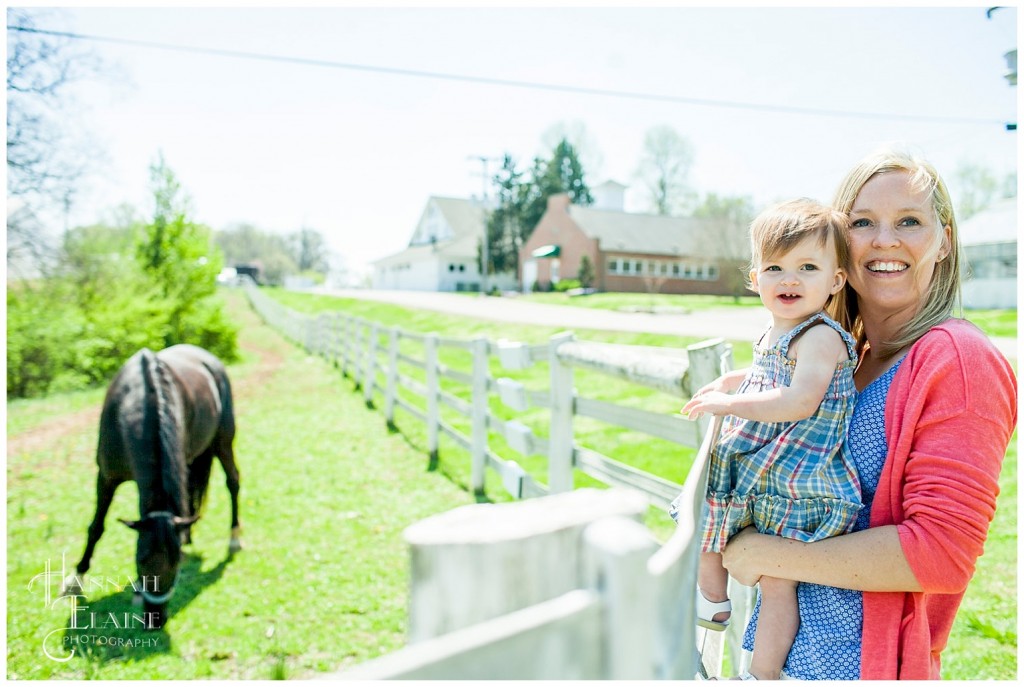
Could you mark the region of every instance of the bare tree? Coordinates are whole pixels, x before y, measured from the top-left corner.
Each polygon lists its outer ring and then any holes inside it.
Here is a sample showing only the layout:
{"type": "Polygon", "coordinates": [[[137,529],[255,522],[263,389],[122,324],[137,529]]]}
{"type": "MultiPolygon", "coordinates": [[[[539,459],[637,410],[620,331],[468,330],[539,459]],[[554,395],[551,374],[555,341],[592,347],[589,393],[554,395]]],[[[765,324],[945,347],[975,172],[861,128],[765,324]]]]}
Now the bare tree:
{"type": "Polygon", "coordinates": [[[71,138],[69,123],[76,119],[68,114],[70,103],[68,88],[74,82],[99,73],[99,62],[91,54],[76,48],[70,39],[37,31],[36,16],[43,16],[23,8],[8,8],[7,97],[7,143],[8,199],[16,199],[21,212],[8,213],[7,259],[40,265],[52,254],[52,242],[41,219],[41,213],[67,216],[89,159],[82,145],[71,138]]]}
{"type": "Polygon", "coordinates": [[[957,220],[962,221],[985,209],[1001,196],[1008,197],[1015,195],[1016,175],[1011,173],[1000,180],[993,171],[980,165],[962,162],[955,170],[950,180],[955,187],[954,192],[957,220]]]}
{"type": "Polygon", "coordinates": [[[689,173],[693,163],[694,151],[690,142],[669,126],[661,125],[651,129],[645,134],[643,153],[636,174],[648,193],[652,211],[660,215],[680,215],[692,199],[693,193],[689,184],[689,173]]]}
{"type": "Polygon", "coordinates": [[[714,249],[723,266],[722,278],[727,284],[735,300],[741,296],[751,294],[747,288],[747,273],[746,264],[751,258],[749,234],[749,226],[755,215],[752,199],[748,196],[719,196],[714,193],[708,193],[694,210],[693,217],[717,222],[719,226],[714,249]]]}

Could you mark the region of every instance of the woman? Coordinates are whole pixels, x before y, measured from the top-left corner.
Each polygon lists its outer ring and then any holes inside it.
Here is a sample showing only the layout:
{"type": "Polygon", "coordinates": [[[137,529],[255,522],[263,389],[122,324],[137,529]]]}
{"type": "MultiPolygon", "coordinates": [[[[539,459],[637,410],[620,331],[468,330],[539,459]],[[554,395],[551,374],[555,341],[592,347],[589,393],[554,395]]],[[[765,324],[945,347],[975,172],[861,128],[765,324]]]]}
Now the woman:
{"type": "MultiPolygon", "coordinates": [[[[832,316],[856,336],[860,363],[853,378],[860,395],[847,440],[861,478],[865,506],[852,533],[811,543],[763,535],[749,528],[728,541],[723,560],[733,578],[751,586],[763,575],[800,581],[801,628],[785,666],[786,676],[804,679],[938,679],[939,660],[995,511],[1000,466],[1016,422],[1016,383],[1011,366],[974,325],[951,316],[960,292],[960,250],[955,219],[946,186],[930,164],[905,154],[887,150],[860,161],[843,181],[832,204],[850,217],[851,268],[844,297],[837,302],[832,316]]],[[[748,650],[756,622],[756,613],[744,640],[748,650]]]]}

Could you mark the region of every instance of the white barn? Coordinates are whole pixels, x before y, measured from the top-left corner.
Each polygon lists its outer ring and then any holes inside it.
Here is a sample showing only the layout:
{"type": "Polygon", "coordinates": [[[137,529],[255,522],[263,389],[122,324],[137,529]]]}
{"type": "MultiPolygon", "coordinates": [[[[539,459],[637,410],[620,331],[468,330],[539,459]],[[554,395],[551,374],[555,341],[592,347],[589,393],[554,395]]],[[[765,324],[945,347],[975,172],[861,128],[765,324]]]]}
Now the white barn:
{"type": "Polygon", "coordinates": [[[1012,309],[1017,307],[1017,198],[1005,198],[965,220],[958,228],[964,253],[964,265],[963,300],[965,308],[1001,308],[1012,309]]]}
{"type": "MultiPolygon", "coordinates": [[[[372,262],[372,289],[432,291],[481,291],[481,276],[477,266],[479,245],[484,235],[484,206],[477,200],[437,197],[430,197],[406,249],[400,252],[372,262]]],[[[515,288],[516,282],[514,274],[488,275],[488,287],[496,286],[500,289],[515,288]]]]}

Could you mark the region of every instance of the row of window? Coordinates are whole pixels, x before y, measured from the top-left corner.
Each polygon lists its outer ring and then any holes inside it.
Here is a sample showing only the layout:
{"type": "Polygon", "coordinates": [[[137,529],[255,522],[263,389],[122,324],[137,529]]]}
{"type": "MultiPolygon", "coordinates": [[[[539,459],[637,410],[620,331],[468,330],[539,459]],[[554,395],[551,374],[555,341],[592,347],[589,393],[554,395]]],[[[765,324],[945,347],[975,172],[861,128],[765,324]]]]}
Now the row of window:
{"type": "Polygon", "coordinates": [[[981,279],[1002,279],[1015,278],[1017,274],[1017,247],[1015,242],[985,244],[964,247],[964,254],[969,267],[969,273],[972,278],[981,279]]]}
{"type": "Polygon", "coordinates": [[[719,274],[718,265],[702,263],[698,264],[681,261],[655,260],[645,260],[622,258],[613,258],[608,261],[608,274],[628,276],[644,276],[713,281],[718,279],[719,274]]]}
{"type": "MultiPolygon", "coordinates": [[[[402,271],[411,269],[411,263],[400,263],[389,266],[387,269],[394,271],[402,271]]],[[[465,264],[456,264],[448,263],[448,272],[465,272],[466,268],[465,264]]]]}

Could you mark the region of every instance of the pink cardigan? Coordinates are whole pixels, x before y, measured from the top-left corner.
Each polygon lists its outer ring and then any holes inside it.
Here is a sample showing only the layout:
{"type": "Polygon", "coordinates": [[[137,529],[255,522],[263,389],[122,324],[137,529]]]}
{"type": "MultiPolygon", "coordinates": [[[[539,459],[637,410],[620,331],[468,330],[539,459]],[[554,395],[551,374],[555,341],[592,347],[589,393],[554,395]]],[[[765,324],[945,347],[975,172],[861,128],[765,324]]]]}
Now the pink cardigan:
{"type": "Polygon", "coordinates": [[[912,346],[893,380],[886,400],[885,425],[888,453],[871,511],[870,527],[896,524],[903,550],[923,593],[863,593],[862,679],[939,679],[941,651],[945,648],[956,613],[983,547],[995,509],[1001,463],[1016,423],[1016,381],[1011,366],[978,329],[964,320],[951,319],[931,330],[912,346]]]}

